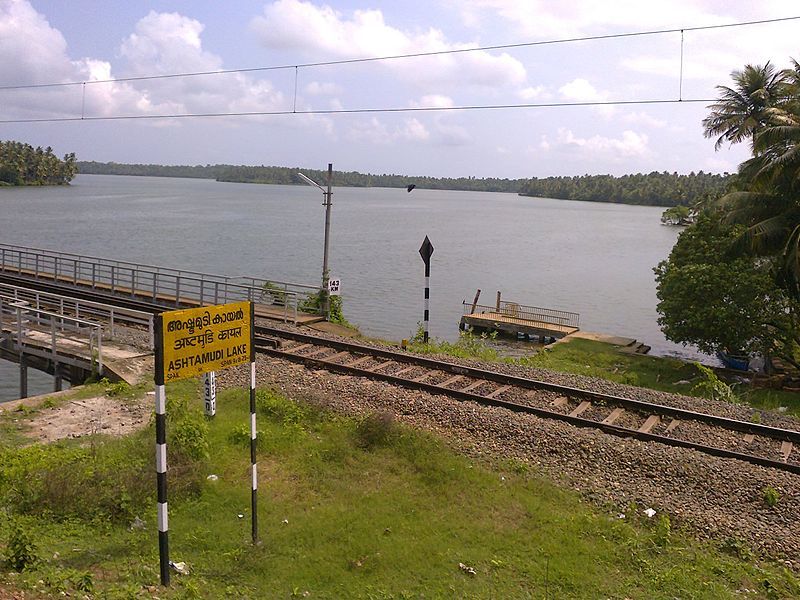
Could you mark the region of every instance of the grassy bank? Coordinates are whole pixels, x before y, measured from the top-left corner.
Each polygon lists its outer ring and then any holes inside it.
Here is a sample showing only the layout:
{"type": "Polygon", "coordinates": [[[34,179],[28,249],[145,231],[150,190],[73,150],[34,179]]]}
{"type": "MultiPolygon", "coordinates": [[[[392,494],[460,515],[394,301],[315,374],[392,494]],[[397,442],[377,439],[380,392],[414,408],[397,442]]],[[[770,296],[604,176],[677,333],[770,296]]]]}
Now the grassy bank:
{"type": "Polygon", "coordinates": [[[670,528],[668,517],[645,518],[642,507],[629,506],[624,519],[588,506],[576,494],[561,490],[517,462],[479,463],[451,452],[438,438],[394,424],[385,414],[359,420],[344,418],[264,389],[258,393],[261,546],[252,547],[249,541],[249,472],[247,396],[242,389],[220,393],[218,417],[208,422],[200,414],[199,391],[195,381],[169,387],[170,541],[172,560],[186,562],[189,574],[175,575],[169,591],[159,589],[155,516],[152,427],[124,439],[92,438],[43,446],[20,447],[25,414],[3,415],[3,438],[0,450],[0,553],[7,560],[0,580],[7,590],[26,590],[26,597],[51,597],[63,592],[101,598],[203,598],[676,598],[734,598],[748,588],[748,597],[777,598],[800,595],[800,583],[780,566],[755,561],[740,541],[732,540],[724,550],[693,542],[670,528]]]}

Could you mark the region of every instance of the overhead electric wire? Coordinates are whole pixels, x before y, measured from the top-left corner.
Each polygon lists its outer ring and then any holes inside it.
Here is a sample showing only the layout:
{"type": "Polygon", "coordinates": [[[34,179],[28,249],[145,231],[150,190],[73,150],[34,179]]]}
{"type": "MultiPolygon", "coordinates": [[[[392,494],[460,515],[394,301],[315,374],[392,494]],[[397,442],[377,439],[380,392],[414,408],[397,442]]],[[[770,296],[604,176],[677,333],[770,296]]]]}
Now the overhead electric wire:
{"type": "Polygon", "coordinates": [[[551,108],[560,107],[595,107],[608,106],[707,103],[713,102],[714,99],[696,99],[661,99],[571,102],[476,105],[416,107],[333,109],[287,110],[234,112],[182,113],[146,115],[120,115],[108,116],[33,118],[11,119],[0,119],[0,124],[25,123],[43,123],[93,121],[145,120],[185,118],[242,117],[299,115],[317,115],[383,113],[431,112],[482,110],[551,108]]]}
{"type": "Polygon", "coordinates": [[[0,90],[34,89],[38,88],[72,86],[87,84],[126,82],[188,77],[243,73],[341,65],[359,63],[438,56],[474,52],[510,49],[570,43],[624,38],[716,29],[777,23],[800,19],[800,15],[788,17],[738,22],[734,23],[677,28],[620,33],[515,43],[404,54],[291,64],[221,70],[135,76],[111,79],[12,85],[0,86],[0,90]]]}

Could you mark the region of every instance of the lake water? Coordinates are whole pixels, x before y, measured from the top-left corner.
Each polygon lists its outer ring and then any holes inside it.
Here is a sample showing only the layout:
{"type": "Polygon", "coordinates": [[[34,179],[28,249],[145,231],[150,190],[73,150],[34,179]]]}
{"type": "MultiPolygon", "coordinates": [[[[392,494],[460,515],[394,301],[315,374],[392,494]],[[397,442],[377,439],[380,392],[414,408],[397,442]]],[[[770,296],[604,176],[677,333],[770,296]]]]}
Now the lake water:
{"type": "MultiPolygon", "coordinates": [[[[424,269],[418,250],[426,234],[434,246],[431,271],[431,336],[455,340],[464,299],[471,301],[478,287],[482,290],[481,302],[492,305],[499,289],[504,300],[581,313],[581,329],[638,338],[659,355],[697,356],[692,350],[666,341],[657,324],[655,285],[652,268],[669,254],[679,230],[659,224],[663,208],[525,198],[513,194],[371,188],[333,188],[330,274],[341,279],[345,314],[364,334],[396,340],[413,334],[422,318],[424,269]]],[[[222,183],[205,180],[89,175],[78,175],[71,186],[47,188],[0,188],[0,242],[229,275],[243,275],[314,284],[321,280],[324,216],[321,191],[311,187],[222,183]]],[[[0,360],[0,399],[16,397],[18,374],[16,366],[0,360]]],[[[48,376],[30,383],[30,393],[52,389],[48,376]]]]}

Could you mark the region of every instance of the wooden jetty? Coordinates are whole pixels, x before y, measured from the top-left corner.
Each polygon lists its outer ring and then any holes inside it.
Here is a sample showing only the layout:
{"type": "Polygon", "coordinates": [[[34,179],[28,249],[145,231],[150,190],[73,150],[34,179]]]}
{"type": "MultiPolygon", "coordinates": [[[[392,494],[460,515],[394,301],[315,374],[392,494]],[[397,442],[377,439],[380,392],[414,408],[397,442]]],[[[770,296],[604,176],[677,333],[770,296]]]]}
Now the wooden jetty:
{"type": "Polygon", "coordinates": [[[460,326],[463,331],[469,328],[481,331],[494,330],[518,336],[524,335],[530,338],[537,337],[543,339],[550,338],[559,339],[579,331],[580,314],[576,313],[546,308],[528,306],[512,302],[500,301],[499,291],[495,306],[478,305],[477,301],[480,291],[471,305],[464,301],[464,314],[461,319],[460,326]]]}

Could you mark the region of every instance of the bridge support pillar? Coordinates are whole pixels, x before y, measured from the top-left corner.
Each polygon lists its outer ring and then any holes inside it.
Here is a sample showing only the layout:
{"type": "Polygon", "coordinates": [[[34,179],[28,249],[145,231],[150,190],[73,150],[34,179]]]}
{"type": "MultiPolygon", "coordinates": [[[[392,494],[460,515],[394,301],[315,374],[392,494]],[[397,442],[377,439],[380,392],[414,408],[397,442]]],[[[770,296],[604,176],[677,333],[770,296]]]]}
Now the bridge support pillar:
{"type": "Polygon", "coordinates": [[[26,398],[28,395],[28,389],[27,366],[26,359],[21,355],[19,360],[20,382],[20,398],[26,398]]]}
{"type": "Polygon", "coordinates": [[[63,377],[62,368],[60,364],[56,363],[54,366],[54,391],[57,392],[62,391],[62,387],[63,383],[62,381],[63,377]]]}

